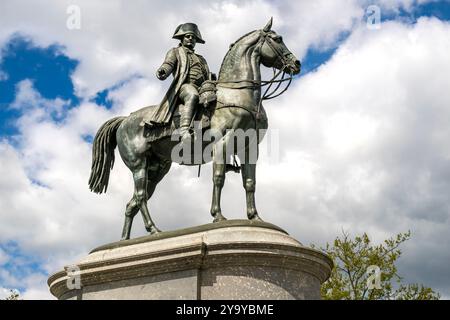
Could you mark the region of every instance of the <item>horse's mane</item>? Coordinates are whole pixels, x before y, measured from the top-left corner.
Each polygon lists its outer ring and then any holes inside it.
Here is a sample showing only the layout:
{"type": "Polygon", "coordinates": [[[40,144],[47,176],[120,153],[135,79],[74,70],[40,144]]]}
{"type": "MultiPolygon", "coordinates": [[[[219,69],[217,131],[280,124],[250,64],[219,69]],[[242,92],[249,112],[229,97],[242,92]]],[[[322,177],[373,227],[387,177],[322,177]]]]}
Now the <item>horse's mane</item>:
{"type": "Polygon", "coordinates": [[[221,73],[225,62],[230,54],[231,54],[234,48],[236,48],[236,44],[238,43],[245,38],[257,31],[259,30],[254,30],[245,34],[238,39],[230,45],[229,49],[224,58],[221,65],[219,72],[219,77],[221,73]]]}

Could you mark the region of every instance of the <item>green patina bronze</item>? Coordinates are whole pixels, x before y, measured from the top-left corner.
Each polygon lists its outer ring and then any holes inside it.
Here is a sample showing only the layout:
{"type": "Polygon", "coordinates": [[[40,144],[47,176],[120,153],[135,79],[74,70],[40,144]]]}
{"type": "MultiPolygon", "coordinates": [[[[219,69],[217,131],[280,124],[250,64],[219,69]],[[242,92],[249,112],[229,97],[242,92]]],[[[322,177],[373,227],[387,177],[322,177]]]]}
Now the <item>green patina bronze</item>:
{"type": "Polygon", "coordinates": [[[173,78],[171,86],[161,102],[158,106],[147,111],[143,118],[141,125],[148,125],[151,132],[154,127],[169,125],[175,111],[181,102],[182,107],[179,108],[180,116],[180,133],[183,140],[189,139],[190,135],[189,131],[196,106],[198,105],[199,99],[199,89],[206,80],[210,80],[214,77],[210,72],[207,62],[202,56],[195,53],[194,50],[197,42],[204,44],[205,43],[196,24],[190,23],[186,23],[179,26],[175,32],[173,38],[181,41],[178,47],[169,50],[163,63],[157,71],[156,75],[158,79],[164,80],[172,74],[173,78]]]}
{"type": "MultiPolygon", "coordinates": [[[[289,85],[293,75],[300,73],[300,63],[283,42],[282,37],[272,30],[272,18],[264,28],[247,33],[232,44],[223,61],[217,81],[210,73],[205,59],[193,52],[196,42],[204,43],[197,26],[191,23],[180,25],[175,32],[174,38],[181,41],[180,46],[169,51],[165,61],[157,72],[157,77],[162,80],[173,74],[174,80],[162,103],[139,110],[126,117],[113,118],[101,126],[94,139],[92,167],[89,185],[91,191],[98,193],[106,192],[110,174],[114,161],[114,150],[117,145],[122,159],[133,175],[135,188],[134,193],[126,208],[122,240],[129,239],[133,219],[140,210],[148,233],[155,234],[160,232],[152,220],[146,203],[153,194],[157,185],[169,171],[173,162],[186,165],[204,164],[208,159],[201,158],[200,163],[174,159],[172,153],[181,143],[170,138],[173,128],[179,128],[182,136],[182,146],[191,143],[190,124],[194,113],[209,114],[209,128],[216,139],[212,148],[213,176],[213,193],[210,213],[216,223],[226,220],[222,213],[220,202],[226,174],[229,170],[238,171],[235,166],[228,164],[229,160],[224,150],[231,150],[240,160],[243,185],[246,195],[248,220],[261,221],[255,205],[256,163],[249,160],[252,150],[256,150],[264,135],[257,135],[255,139],[245,139],[245,145],[240,149],[233,150],[233,132],[268,129],[268,122],[262,101],[276,97],[275,93],[282,82],[289,80],[289,85]],[[198,106],[198,88],[206,83],[210,87],[214,87],[215,101],[198,106]],[[279,70],[271,81],[261,81],[261,65],[279,70]],[[279,84],[273,92],[266,94],[274,83],[279,84]],[[275,80],[280,72],[284,72],[281,80],[275,80]],[[289,79],[284,79],[285,72],[290,75],[289,79]],[[263,86],[269,86],[263,95],[263,86]],[[179,119],[174,115],[178,109],[179,119]]],[[[203,148],[208,148],[210,143],[203,143],[203,148]]]]}

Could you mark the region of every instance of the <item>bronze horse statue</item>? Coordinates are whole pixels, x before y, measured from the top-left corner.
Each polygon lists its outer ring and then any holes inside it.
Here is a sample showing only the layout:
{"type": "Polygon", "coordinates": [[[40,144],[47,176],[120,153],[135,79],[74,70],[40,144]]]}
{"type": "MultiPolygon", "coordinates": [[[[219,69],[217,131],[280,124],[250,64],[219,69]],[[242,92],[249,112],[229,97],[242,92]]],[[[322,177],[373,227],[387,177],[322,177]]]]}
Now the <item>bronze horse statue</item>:
{"type": "MultiPolygon", "coordinates": [[[[268,129],[267,116],[262,105],[262,86],[279,82],[277,89],[283,80],[265,81],[261,81],[260,64],[276,69],[280,72],[290,74],[292,81],[292,76],[300,73],[300,62],[289,50],[284,43],[282,37],[272,30],[272,18],[263,29],[248,33],[232,44],[223,61],[216,84],[217,88],[217,98],[212,109],[209,128],[220,136],[212,147],[213,173],[213,191],[211,213],[215,222],[226,220],[221,211],[220,200],[227,170],[227,159],[223,151],[232,143],[232,133],[236,130],[268,129]]],[[[110,171],[114,163],[114,149],[118,145],[120,156],[133,175],[135,188],[133,196],[126,206],[122,240],[129,239],[133,218],[141,210],[146,230],[152,234],[160,232],[150,217],[147,202],[153,194],[157,185],[169,171],[173,162],[184,163],[172,158],[172,152],[179,142],[167,137],[152,141],[147,140],[145,133],[146,128],[140,125],[145,113],[156,105],[136,111],[129,116],[114,118],[104,123],[97,133],[93,143],[93,153],[92,168],[89,183],[91,191],[101,193],[107,189],[110,171]]],[[[255,205],[256,161],[249,161],[249,153],[264,137],[259,135],[255,140],[248,139],[241,150],[232,150],[238,156],[241,164],[243,185],[246,192],[247,214],[249,220],[260,220],[255,205]]]]}

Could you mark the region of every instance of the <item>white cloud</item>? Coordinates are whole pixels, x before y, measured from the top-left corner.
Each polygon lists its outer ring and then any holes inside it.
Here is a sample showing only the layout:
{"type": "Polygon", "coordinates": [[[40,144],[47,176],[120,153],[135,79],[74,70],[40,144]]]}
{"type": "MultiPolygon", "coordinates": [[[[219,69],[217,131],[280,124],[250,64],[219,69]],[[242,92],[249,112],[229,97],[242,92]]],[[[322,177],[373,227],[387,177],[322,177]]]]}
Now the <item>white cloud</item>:
{"type": "Polygon", "coordinates": [[[26,278],[23,282],[27,289],[21,294],[21,298],[25,300],[53,300],[55,299],[50,293],[48,289],[47,282],[47,276],[42,274],[32,274],[26,278]]]}
{"type": "MultiPolygon", "coordinates": [[[[376,0],[376,4],[380,5],[382,9],[393,11],[398,13],[400,9],[402,9],[408,12],[409,12],[413,11],[416,6],[419,5],[431,2],[437,2],[440,0],[376,0]]],[[[372,1],[363,0],[367,3],[371,3],[372,1]]],[[[447,1],[449,0],[443,0],[445,1],[443,2],[447,1]]]]}
{"type": "MultiPolygon", "coordinates": [[[[450,47],[450,25],[435,19],[422,18],[412,27],[393,22],[384,24],[380,31],[373,32],[363,28],[357,29],[339,49],[331,60],[317,71],[302,78],[282,100],[271,103],[267,108],[272,127],[282,128],[282,150],[298,150],[303,156],[290,165],[293,156],[286,151],[281,164],[266,171],[275,173],[269,179],[259,178],[260,184],[269,181],[273,192],[281,197],[273,206],[280,221],[290,221],[291,229],[297,224],[297,235],[323,242],[324,234],[332,237],[338,233],[341,227],[356,232],[367,231],[378,241],[397,232],[412,230],[413,238],[405,251],[403,266],[407,272],[414,269],[415,281],[424,282],[448,290],[448,284],[442,285],[444,275],[437,264],[422,271],[421,266],[425,255],[441,255],[441,244],[450,242],[448,235],[450,204],[448,193],[450,183],[449,160],[450,143],[445,137],[450,136],[450,98],[447,75],[450,71],[450,63],[446,55],[450,47]],[[292,177],[290,184],[283,180],[276,182],[277,176],[292,177]],[[287,203],[289,207],[277,208],[278,203],[287,203]]],[[[447,253],[439,264],[447,265],[450,257],[447,253]]]]}
{"type": "MultiPolygon", "coordinates": [[[[103,122],[117,114],[128,114],[130,105],[141,105],[148,94],[159,89],[152,87],[145,79],[136,79],[109,93],[115,104],[112,110],[108,111],[92,103],[84,103],[68,112],[63,122],[54,123],[50,112],[57,101],[42,98],[35,90],[28,79],[18,85],[16,100],[12,105],[24,112],[18,123],[21,136],[14,138],[18,148],[13,147],[4,139],[0,144],[0,161],[2,165],[0,169],[0,198],[0,243],[11,241],[18,243],[21,250],[42,258],[45,271],[50,273],[59,270],[62,266],[75,261],[95,246],[119,239],[125,206],[132,194],[132,178],[122,162],[118,160],[112,174],[107,195],[98,196],[88,190],[87,182],[90,169],[91,145],[83,140],[83,136],[93,135],[103,122]]],[[[180,217],[178,226],[173,222],[179,210],[178,204],[171,200],[168,192],[175,185],[182,185],[188,175],[179,168],[174,168],[174,172],[180,172],[165,181],[160,200],[154,202],[155,217],[165,214],[159,226],[165,229],[209,222],[208,215],[195,223],[197,217],[180,217]],[[165,213],[166,208],[172,211],[165,213]]],[[[40,273],[35,280],[31,281],[33,274],[24,279],[17,278],[7,270],[1,270],[0,283],[8,283],[10,287],[26,287],[24,298],[48,297],[44,294],[46,285],[38,281],[44,278],[40,273]]],[[[145,235],[144,225],[137,217],[133,230],[134,235],[145,235]]],[[[191,205],[185,206],[186,210],[195,211],[198,207],[194,201],[191,205]]],[[[6,259],[2,254],[2,261],[6,259]]]]}
{"type": "Polygon", "coordinates": [[[9,78],[8,74],[1,70],[0,71],[0,82],[3,81],[9,80],[7,79],[9,78]]]}
{"type": "MultiPolygon", "coordinates": [[[[45,47],[57,42],[63,46],[63,51],[81,63],[72,75],[78,96],[90,96],[135,74],[141,74],[155,81],[154,73],[168,49],[177,44],[171,37],[176,26],[184,21],[195,21],[200,27],[207,44],[198,47],[198,51],[204,55],[210,63],[213,70],[217,71],[230,43],[246,32],[263,27],[270,16],[274,16],[274,28],[284,33],[290,46],[301,59],[309,47],[324,48],[332,46],[341,33],[351,31],[363,15],[368,2],[355,0],[329,1],[325,0],[309,1],[219,1],[179,2],[175,8],[170,1],[139,2],[132,4],[121,0],[103,1],[75,1],[81,11],[81,30],[70,30],[65,26],[69,16],[65,10],[75,2],[68,0],[61,1],[41,0],[32,2],[19,0],[17,1],[2,1],[0,5],[2,16],[0,23],[0,44],[4,43],[13,34],[18,33],[30,37],[37,45],[45,47]]],[[[401,6],[410,7],[411,1],[381,1],[384,7],[393,10],[401,6]]]]}
{"type": "MultiPolygon", "coordinates": [[[[64,111],[65,101],[44,99],[34,88],[30,79],[19,83],[13,107],[25,112],[18,122],[20,133],[13,146],[7,141],[0,142],[0,242],[15,240],[23,251],[43,257],[45,271],[52,272],[76,260],[97,245],[117,240],[120,235],[125,205],[132,193],[132,180],[129,172],[118,156],[107,194],[100,196],[90,193],[87,186],[92,148],[82,137],[94,134],[104,121],[118,114],[125,115],[140,107],[159,102],[168,83],[156,83],[153,74],[168,48],[176,44],[170,39],[173,27],[186,20],[198,21],[208,45],[198,48],[217,69],[229,43],[251,29],[263,27],[269,15],[275,15],[274,28],[284,35],[286,43],[301,57],[310,46],[321,48],[333,46],[341,33],[347,31],[352,33],[327,64],[299,80],[284,97],[267,104],[271,127],[281,129],[281,163],[269,164],[263,158],[258,168],[257,202],[262,217],[284,228],[305,244],[329,242],[344,228],[354,232],[369,232],[376,241],[400,231],[412,230],[414,234],[402,263],[410,278],[450,290],[441,277],[445,272],[438,268],[450,262],[450,256],[439,252],[448,241],[449,207],[448,190],[450,186],[449,162],[450,94],[447,89],[450,66],[447,56],[450,48],[448,24],[432,19],[421,19],[415,27],[392,22],[383,25],[380,31],[369,31],[357,22],[364,13],[364,1],[242,2],[201,2],[202,6],[180,4],[177,13],[169,3],[138,3],[133,5],[119,1],[111,1],[100,6],[97,2],[79,2],[82,9],[82,31],[70,31],[65,28],[67,2],[39,2],[49,10],[38,10],[36,3],[1,2],[0,43],[16,30],[29,35],[38,45],[46,46],[56,41],[66,46],[65,53],[81,62],[73,77],[79,94],[88,95],[141,73],[147,77],[131,79],[108,93],[114,107],[110,111],[93,103],[83,102],[78,107],[64,111]],[[437,255],[439,262],[422,267],[424,256],[433,261],[437,255]],[[52,116],[65,112],[65,120],[56,122],[52,116]],[[20,11],[16,10],[17,3],[24,5],[20,11]]],[[[196,168],[184,168],[174,165],[166,179],[160,184],[150,204],[152,215],[162,230],[180,228],[210,222],[211,166],[204,166],[201,179],[196,179],[196,168]],[[173,195],[183,195],[184,204],[173,201],[173,195]]],[[[229,175],[224,189],[223,213],[230,218],[245,218],[245,198],[239,175],[229,175]]],[[[39,274],[18,280],[2,269],[11,284],[26,287],[25,298],[47,298],[45,277],[39,274]]],[[[133,228],[133,235],[145,234],[139,215],[133,228]]],[[[382,1],[383,6],[395,8],[394,2],[382,1]]],[[[410,8],[410,0],[398,4],[410,8]]]]}
{"type": "Polygon", "coordinates": [[[9,259],[9,257],[6,252],[2,249],[0,247],[0,266],[4,265],[4,264],[8,263],[9,259]]]}

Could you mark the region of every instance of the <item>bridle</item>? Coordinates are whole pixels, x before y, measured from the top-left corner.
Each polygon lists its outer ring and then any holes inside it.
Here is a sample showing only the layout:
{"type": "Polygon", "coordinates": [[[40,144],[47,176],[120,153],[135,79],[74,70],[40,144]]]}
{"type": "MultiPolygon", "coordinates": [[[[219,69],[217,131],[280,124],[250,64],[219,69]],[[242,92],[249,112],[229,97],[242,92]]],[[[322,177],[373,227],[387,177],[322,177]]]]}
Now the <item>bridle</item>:
{"type": "MultiPolygon", "coordinates": [[[[258,104],[257,115],[259,115],[262,103],[261,101],[273,99],[280,96],[287,91],[291,84],[293,79],[293,73],[289,71],[289,77],[285,79],[286,73],[286,69],[290,63],[286,57],[291,53],[284,54],[275,43],[275,41],[269,36],[269,32],[261,31],[262,35],[259,40],[261,49],[266,42],[276,55],[278,60],[282,66],[277,72],[275,67],[273,67],[273,76],[271,80],[247,80],[249,79],[241,80],[230,80],[220,81],[222,80],[210,81],[220,86],[235,89],[254,89],[261,88],[268,86],[258,104]],[[280,88],[282,83],[288,81],[289,81],[286,87],[281,92],[277,93],[280,88]],[[246,84],[239,86],[234,86],[228,87],[227,84],[239,84],[242,83],[250,83],[250,85],[246,84]],[[269,91],[276,82],[277,84],[276,88],[269,93],[269,91]],[[282,72],[281,78],[277,79],[281,74],[282,72]]],[[[231,44],[230,50],[235,45],[231,44]]]]}
{"type": "MultiPolygon", "coordinates": [[[[282,66],[277,72],[275,67],[273,67],[273,75],[272,79],[267,81],[263,80],[228,80],[224,81],[220,80],[211,80],[207,81],[219,86],[227,88],[228,85],[246,83],[250,83],[250,85],[246,84],[228,87],[234,89],[254,89],[261,88],[268,86],[261,98],[258,104],[256,112],[246,106],[238,105],[224,105],[214,108],[216,110],[233,107],[244,109],[252,115],[255,121],[255,130],[258,135],[257,125],[258,119],[260,119],[262,103],[265,100],[273,99],[280,96],[288,90],[293,79],[293,71],[289,72],[289,77],[285,79],[286,73],[285,69],[290,63],[287,59],[285,54],[280,50],[273,39],[269,36],[269,32],[261,31],[262,35],[259,39],[260,47],[266,42],[276,55],[282,66]],[[288,81],[289,81],[286,87],[281,92],[277,93],[282,83],[288,81]],[[277,84],[276,88],[272,92],[268,93],[271,88],[276,82],[277,84]],[[276,79],[282,74],[281,79],[276,79]]],[[[234,154],[234,166],[237,166],[236,156],[234,154]]],[[[201,165],[199,165],[198,173],[198,177],[200,177],[201,165]]],[[[230,46],[230,51],[232,48],[236,42],[230,46]]],[[[258,152],[259,154],[259,148],[257,143],[258,152]]]]}
{"type": "Polygon", "coordinates": [[[284,71],[290,63],[286,58],[290,53],[284,54],[279,48],[279,47],[274,44],[274,40],[269,36],[269,33],[264,32],[261,48],[265,41],[276,55],[277,55],[277,59],[280,60],[282,66],[277,74],[274,66],[273,71],[274,77],[270,80],[265,83],[270,86],[266,90],[261,100],[269,100],[281,96],[285,92],[286,92],[292,82],[293,76],[292,70],[289,74],[289,78],[285,79],[286,71],[284,71]],[[275,95],[281,85],[284,81],[289,81],[286,87],[279,93],[275,95]],[[277,87],[269,94],[267,94],[271,87],[274,83],[278,83],[277,87]],[[282,76],[280,80],[276,80],[276,79],[282,71],[283,72],[282,76]]]}

